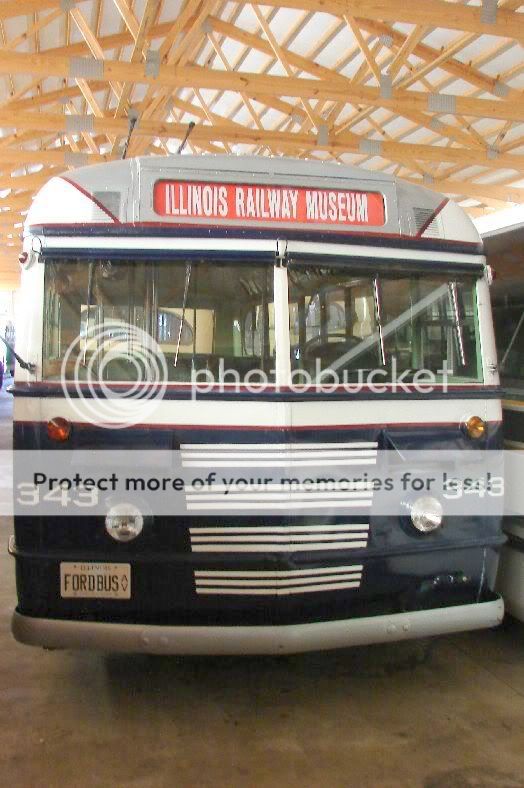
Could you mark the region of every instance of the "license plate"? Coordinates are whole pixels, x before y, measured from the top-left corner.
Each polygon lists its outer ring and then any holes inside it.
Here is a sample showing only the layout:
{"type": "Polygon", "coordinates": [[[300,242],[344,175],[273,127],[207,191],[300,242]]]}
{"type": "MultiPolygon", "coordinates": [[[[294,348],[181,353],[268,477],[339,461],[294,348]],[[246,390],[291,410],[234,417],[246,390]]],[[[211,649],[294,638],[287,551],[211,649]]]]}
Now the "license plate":
{"type": "Polygon", "coordinates": [[[61,598],[94,598],[117,599],[131,599],[131,565],[124,563],[87,563],[61,562],[60,567],[61,598]]]}

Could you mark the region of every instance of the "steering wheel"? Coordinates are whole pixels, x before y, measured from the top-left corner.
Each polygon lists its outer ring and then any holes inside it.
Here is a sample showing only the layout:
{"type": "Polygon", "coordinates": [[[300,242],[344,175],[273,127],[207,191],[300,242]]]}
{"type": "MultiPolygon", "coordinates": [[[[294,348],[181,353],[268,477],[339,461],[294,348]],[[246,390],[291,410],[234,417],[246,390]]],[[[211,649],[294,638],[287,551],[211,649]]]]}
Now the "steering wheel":
{"type": "Polygon", "coordinates": [[[361,340],[354,336],[348,337],[344,332],[333,332],[324,337],[318,335],[307,341],[303,348],[304,358],[310,358],[313,354],[316,358],[331,354],[335,351],[338,356],[340,353],[340,345],[344,345],[345,349],[348,350],[359,344],[361,340]],[[339,341],[333,342],[328,340],[335,338],[339,341]]]}

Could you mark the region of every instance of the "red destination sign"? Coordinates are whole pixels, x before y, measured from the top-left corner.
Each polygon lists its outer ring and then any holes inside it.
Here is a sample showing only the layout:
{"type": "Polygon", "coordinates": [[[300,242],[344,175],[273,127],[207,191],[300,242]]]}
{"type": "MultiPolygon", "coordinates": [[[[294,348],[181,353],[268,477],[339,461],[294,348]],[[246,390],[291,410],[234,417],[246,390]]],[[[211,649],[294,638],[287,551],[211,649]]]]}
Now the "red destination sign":
{"type": "Polygon", "coordinates": [[[360,225],[371,226],[382,226],[385,221],[384,203],[382,194],[375,192],[290,187],[282,186],[208,183],[162,180],[154,184],[154,210],[158,215],[182,220],[201,219],[218,219],[251,222],[278,222],[348,226],[360,225]]]}

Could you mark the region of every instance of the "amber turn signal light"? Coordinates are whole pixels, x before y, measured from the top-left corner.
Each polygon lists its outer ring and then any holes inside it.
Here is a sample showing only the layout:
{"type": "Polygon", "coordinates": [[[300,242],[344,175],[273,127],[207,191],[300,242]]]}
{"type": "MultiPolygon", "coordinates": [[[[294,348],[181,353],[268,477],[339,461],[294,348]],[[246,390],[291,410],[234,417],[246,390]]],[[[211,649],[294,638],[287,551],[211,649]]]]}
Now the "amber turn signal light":
{"type": "Polygon", "coordinates": [[[486,423],[481,417],[477,416],[472,416],[464,423],[464,428],[467,435],[472,439],[478,439],[482,438],[486,435],[487,427],[486,423]]]}
{"type": "Polygon", "coordinates": [[[47,431],[48,437],[52,440],[62,442],[66,441],[70,437],[72,424],[66,419],[61,417],[55,417],[47,422],[47,431]]]}

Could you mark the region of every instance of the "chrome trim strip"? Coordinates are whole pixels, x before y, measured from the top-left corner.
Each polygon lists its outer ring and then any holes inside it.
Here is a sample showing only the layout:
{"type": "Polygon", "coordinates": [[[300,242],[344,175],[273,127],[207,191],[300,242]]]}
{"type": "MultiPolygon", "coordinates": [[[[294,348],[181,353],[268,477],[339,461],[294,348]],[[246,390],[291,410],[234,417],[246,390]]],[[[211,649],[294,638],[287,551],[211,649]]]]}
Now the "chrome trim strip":
{"type": "Polygon", "coordinates": [[[15,611],[12,621],[12,633],[20,643],[51,648],[72,648],[111,652],[204,655],[288,654],[426,637],[496,626],[501,623],[504,613],[504,602],[499,598],[492,601],[430,610],[345,620],[280,626],[163,626],[132,624],[85,622],[27,617],[15,611]]]}

